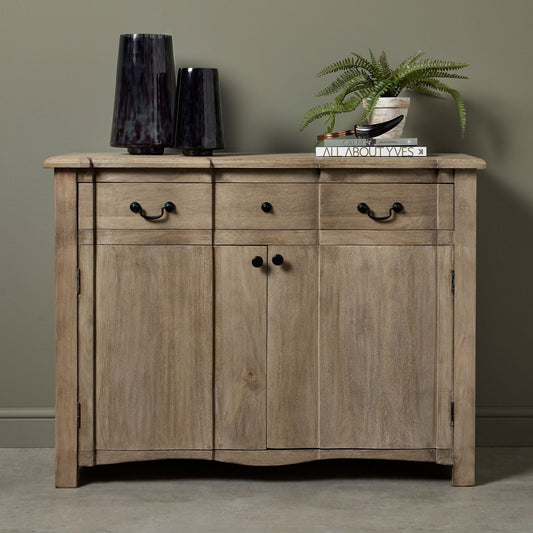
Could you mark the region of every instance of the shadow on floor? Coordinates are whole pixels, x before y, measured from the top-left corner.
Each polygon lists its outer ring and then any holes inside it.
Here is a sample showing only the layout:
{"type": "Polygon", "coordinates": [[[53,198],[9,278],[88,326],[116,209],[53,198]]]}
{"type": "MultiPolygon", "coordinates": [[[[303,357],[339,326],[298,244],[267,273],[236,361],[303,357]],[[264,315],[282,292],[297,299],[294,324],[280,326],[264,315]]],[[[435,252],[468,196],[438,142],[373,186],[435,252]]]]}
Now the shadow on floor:
{"type": "MultiPolygon", "coordinates": [[[[317,461],[293,465],[264,467],[248,466],[199,460],[161,460],[98,466],[90,468],[81,468],[80,485],[102,482],[146,480],[147,481],[168,480],[227,479],[236,480],[283,481],[301,481],[335,479],[355,479],[416,480],[447,479],[451,481],[451,467],[432,463],[397,461],[355,459],[337,459],[317,461]]],[[[476,485],[480,486],[525,475],[533,475],[533,447],[521,448],[484,447],[477,449],[476,485]]]]}
{"type": "Polygon", "coordinates": [[[80,485],[90,484],[96,482],[126,481],[143,480],[148,481],[165,480],[220,479],[274,481],[302,481],[328,479],[404,479],[408,480],[429,479],[451,479],[451,467],[436,464],[398,461],[345,459],[343,460],[336,459],[309,462],[295,465],[261,467],[240,465],[198,460],[164,460],[108,465],[101,465],[91,468],[81,468],[80,485]]]}

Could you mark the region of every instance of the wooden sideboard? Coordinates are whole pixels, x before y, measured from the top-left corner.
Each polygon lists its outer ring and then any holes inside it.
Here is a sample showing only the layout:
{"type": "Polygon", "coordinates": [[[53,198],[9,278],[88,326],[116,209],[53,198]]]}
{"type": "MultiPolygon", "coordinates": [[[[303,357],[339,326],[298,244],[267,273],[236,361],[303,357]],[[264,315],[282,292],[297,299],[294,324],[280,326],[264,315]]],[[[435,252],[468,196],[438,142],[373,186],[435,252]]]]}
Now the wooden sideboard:
{"type": "Polygon", "coordinates": [[[369,458],[424,461],[453,465],[453,485],[474,485],[475,459],[475,310],[476,170],[486,168],[483,160],[463,154],[444,154],[421,158],[317,158],[310,154],[220,155],[207,158],[176,155],[152,156],[96,154],[68,154],[47,159],[44,166],[55,170],[56,251],[56,486],[77,487],[79,466],[164,458],[195,458],[254,465],[276,465],[331,458],[369,458]]]}

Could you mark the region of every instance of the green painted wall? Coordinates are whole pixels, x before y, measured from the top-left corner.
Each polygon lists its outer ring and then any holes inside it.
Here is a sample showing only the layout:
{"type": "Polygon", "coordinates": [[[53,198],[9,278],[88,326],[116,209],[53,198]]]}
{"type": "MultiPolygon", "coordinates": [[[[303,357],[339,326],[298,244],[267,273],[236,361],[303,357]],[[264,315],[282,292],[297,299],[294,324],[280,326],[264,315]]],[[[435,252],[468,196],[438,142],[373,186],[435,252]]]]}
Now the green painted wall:
{"type": "MultiPolygon", "coordinates": [[[[480,441],[518,443],[533,439],[533,386],[533,331],[530,305],[533,295],[532,264],[533,180],[530,162],[531,91],[533,74],[529,59],[533,49],[530,27],[533,5],[528,0],[473,0],[377,2],[350,0],[232,0],[173,1],[169,0],[91,0],[3,1],[0,23],[0,217],[1,239],[0,284],[0,445],[42,443],[27,427],[41,428],[48,415],[36,419],[28,409],[41,408],[45,414],[53,404],[54,339],[53,334],[53,208],[52,171],[41,170],[42,161],[50,155],[75,151],[107,151],[109,142],[119,33],[171,33],[177,66],[217,66],[220,71],[227,150],[236,151],[281,152],[310,151],[320,126],[299,133],[299,123],[305,111],[316,102],[312,95],[324,85],[313,75],[328,63],[346,56],[352,51],[386,50],[393,64],[421,48],[433,57],[467,61],[469,80],[455,83],[463,94],[469,114],[469,128],[464,140],[460,136],[456,110],[451,100],[415,97],[405,134],[419,137],[433,152],[454,151],[470,153],[487,159],[488,169],[480,174],[479,192],[478,289],[478,392],[480,441]],[[15,426],[24,428],[18,441],[15,426]]],[[[349,128],[356,117],[345,117],[337,126],[349,128]]]]}

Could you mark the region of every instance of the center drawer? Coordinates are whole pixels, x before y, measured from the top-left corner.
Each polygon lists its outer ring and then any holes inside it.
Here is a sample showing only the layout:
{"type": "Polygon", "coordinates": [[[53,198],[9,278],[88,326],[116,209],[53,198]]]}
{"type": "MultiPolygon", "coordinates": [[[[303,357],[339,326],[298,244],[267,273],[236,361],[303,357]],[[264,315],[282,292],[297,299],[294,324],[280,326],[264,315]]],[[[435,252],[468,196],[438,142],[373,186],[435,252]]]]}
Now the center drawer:
{"type": "Polygon", "coordinates": [[[318,184],[242,183],[216,183],[215,188],[215,220],[214,224],[216,229],[318,229],[318,184]]]}
{"type": "MultiPolygon", "coordinates": [[[[212,209],[211,184],[207,183],[96,183],[96,204],[94,212],[96,216],[96,229],[122,230],[153,229],[212,229],[212,209]],[[170,210],[163,210],[163,206],[171,201],[175,208],[170,210]],[[137,203],[141,210],[135,213],[131,208],[131,203],[137,203]],[[161,218],[151,219],[146,217],[157,217],[162,214],[161,218]]],[[[79,229],[91,229],[93,216],[93,183],[79,183],[79,229]]]]}
{"type": "Polygon", "coordinates": [[[426,230],[439,229],[453,229],[453,184],[352,184],[336,183],[332,184],[321,184],[320,203],[320,229],[352,229],[356,230],[395,229],[409,230],[414,229],[426,230]]]}

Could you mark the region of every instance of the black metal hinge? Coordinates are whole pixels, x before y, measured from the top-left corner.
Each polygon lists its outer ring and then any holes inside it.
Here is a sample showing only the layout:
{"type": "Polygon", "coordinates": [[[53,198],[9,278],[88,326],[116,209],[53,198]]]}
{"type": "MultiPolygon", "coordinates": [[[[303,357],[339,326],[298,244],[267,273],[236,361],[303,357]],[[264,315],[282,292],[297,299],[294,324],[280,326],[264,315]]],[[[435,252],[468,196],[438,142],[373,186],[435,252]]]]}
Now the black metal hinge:
{"type": "Polygon", "coordinates": [[[451,290],[452,294],[455,294],[455,271],[453,268],[451,271],[451,290]]]}
{"type": "Polygon", "coordinates": [[[450,412],[451,418],[451,427],[454,427],[454,421],[455,415],[454,410],[454,401],[452,401],[451,404],[450,412]]]}
{"type": "Polygon", "coordinates": [[[81,425],[81,405],[79,401],[77,404],[77,428],[79,429],[81,425]]]}
{"type": "Polygon", "coordinates": [[[76,274],[76,287],[77,293],[79,296],[81,290],[80,279],[81,273],[79,268],[78,267],[76,274]]]}

